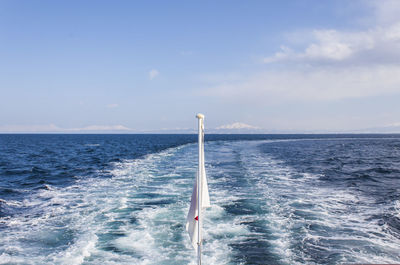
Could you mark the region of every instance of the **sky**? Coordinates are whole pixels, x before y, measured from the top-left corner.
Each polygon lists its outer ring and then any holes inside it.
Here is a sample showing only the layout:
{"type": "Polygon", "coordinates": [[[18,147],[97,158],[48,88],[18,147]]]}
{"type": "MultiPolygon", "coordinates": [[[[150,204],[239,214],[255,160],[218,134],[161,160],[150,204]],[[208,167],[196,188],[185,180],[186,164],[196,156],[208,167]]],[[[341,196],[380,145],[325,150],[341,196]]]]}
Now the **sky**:
{"type": "Polygon", "coordinates": [[[400,0],[363,1],[357,0],[217,1],[39,1],[0,0],[0,132],[54,132],[61,133],[109,132],[132,133],[194,132],[197,126],[195,115],[200,112],[204,114],[206,127],[215,132],[255,131],[260,132],[400,132],[400,5],[400,0]]]}

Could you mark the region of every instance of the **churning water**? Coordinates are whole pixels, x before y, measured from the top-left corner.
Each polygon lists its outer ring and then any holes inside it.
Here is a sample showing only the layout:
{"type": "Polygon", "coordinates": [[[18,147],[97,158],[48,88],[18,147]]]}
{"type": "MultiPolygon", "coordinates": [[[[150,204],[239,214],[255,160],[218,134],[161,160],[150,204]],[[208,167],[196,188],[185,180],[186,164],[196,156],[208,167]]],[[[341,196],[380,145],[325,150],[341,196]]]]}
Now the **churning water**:
{"type": "MultiPolygon", "coordinates": [[[[206,135],[205,153],[211,203],[212,207],[205,212],[203,259],[204,264],[329,264],[352,263],[395,263],[400,261],[400,135],[206,135]]],[[[195,264],[196,256],[184,228],[197,166],[196,135],[0,135],[0,264],[195,264]]]]}

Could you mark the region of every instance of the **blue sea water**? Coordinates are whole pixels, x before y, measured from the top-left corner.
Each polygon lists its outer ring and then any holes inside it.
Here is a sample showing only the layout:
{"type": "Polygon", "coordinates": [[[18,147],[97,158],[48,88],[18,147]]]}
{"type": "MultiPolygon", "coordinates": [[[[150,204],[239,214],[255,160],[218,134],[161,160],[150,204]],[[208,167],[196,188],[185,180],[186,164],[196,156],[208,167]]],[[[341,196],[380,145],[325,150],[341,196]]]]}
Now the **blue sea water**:
{"type": "MultiPolygon", "coordinates": [[[[355,263],[400,263],[400,135],[206,135],[205,156],[212,207],[206,211],[204,225],[204,243],[203,264],[332,264],[355,263]]],[[[185,222],[196,171],[197,155],[196,135],[0,135],[0,264],[195,264],[195,254],[185,230],[185,222]]]]}

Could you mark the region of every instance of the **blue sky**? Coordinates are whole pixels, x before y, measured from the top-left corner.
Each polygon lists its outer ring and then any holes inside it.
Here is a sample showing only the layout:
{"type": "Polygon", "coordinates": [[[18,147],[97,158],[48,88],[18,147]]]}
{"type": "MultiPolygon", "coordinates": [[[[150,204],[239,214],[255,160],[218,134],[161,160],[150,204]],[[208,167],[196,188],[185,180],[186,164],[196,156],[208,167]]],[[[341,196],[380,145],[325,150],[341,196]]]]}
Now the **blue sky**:
{"type": "Polygon", "coordinates": [[[0,8],[0,132],[161,132],[194,130],[196,125],[195,114],[202,111],[206,116],[206,127],[216,130],[254,129],[265,132],[328,132],[367,131],[373,128],[397,131],[400,127],[400,45],[400,1],[314,1],[310,0],[274,1],[13,1],[1,0],[0,8]]]}

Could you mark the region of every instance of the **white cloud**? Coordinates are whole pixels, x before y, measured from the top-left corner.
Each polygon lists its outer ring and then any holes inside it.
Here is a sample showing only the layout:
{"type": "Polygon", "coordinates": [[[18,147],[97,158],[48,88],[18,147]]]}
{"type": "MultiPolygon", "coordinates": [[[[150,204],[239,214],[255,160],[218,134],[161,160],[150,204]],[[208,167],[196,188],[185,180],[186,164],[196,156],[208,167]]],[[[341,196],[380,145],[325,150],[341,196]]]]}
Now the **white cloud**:
{"type": "Polygon", "coordinates": [[[393,22],[399,21],[400,7],[400,1],[396,0],[380,0],[378,1],[374,0],[370,0],[367,2],[369,6],[373,8],[374,13],[374,17],[372,18],[376,21],[375,22],[381,25],[392,24],[393,24],[393,22]]]}
{"type": "Polygon", "coordinates": [[[389,26],[383,27],[378,26],[364,31],[352,32],[338,31],[333,29],[321,30],[313,30],[306,36],[311,36],[305,49],[297,51],[287,46],[281,46],[281,50],[270,56],[264,58],[263,61],[266,63],[282,62],[287,63],[326,64],[342,63],[350,64],[365,64],[400,63],[400,23],[395,23],[389,26]]]}
{"type": "Polygon", "coordinates": [[[119,105],[115,103],[111,104],[106,105],[107,108],[117,108],[119,105]]]}
{"type": "Polygon", "coordinates": [[[184,51],[180,51],[180,55],[184,56],[188,56],[193,54],[193,51],[189,51],[183,50],[184,51]]]}
{"type": "Polygon", "coordinates": [[[388,124],[383,127],[400,127],[400,122],[395,122],[388,124]]]}
{"type": "Polygon", "coordinates": [[[159,71],[155,69],[153,69],[149,71],[149,79],[152,80],[158,76],[159,75],[159,71]]]}
{"type": "Polygon", "coordinates": [[[359,9],[365,10],[364,6],[372,8],[368,16],[369,26],[362,30],[315,29],[305,30],[286,34],[288,43],[282,45],[280,50],[273,54],[263,58],[263,61],[268,64],[277,62],[291,64],[295,63],[317,65],[326,64],[344,66],[342,65],[391,64],[400,64],[400,1],[396,0],[388,0],[372,1],[362,1],[359,9]],[[304,48],[299,49],[293,48],[299,45],[304,48]]]}
{"type": "Polygon", "coordinates": [[[346,98],[358,98],[370,96],[382,95],[390,93],[400,93],[400,66],[378,66],[369,67],[361,67],[359,66],[339,68],[324,68],[316,69],[312,67],[310,68],[281,71],[269,71],[254,75],[248,76],[246,80],[239,82],[231,82],[221,81],[221,83],[204,89],[200,93],[205,96],[210,96],[220,98],[225,100],[230,99],[243,101],[248,100],[253,102],[266,103],[270,103],[294,100],[334,100],[346,98]]]}
{"type": "Polygon", "coordinates": [[[100,131],[134,131],[129,128],[122,125],[92,125],[80,128],[62,128],[53,124],[49,124],[47,125],[8,125],[0,126],[0,132],[7,133],[17,133],[30,132],[34,133],[55,132],[61,133],[62,132],[68,133],[69,132],[77,132],[100,131]]]}
{"type": "Polygon", "coordinates": [[[0,132],[10,133],[15,132],[57,132],[63,129],[53,124],[48,124],[46,125],[6,125],[0,126],[0,132]]]}
{"type": "Polygon", "coordinates": [[[92,125],[81,128],[77,128],[67,129],[65,130],[72,131],[122,131],[131,130],[131,129],[122,125],[109,125],[111,126],[103,125],[92,125]]]}
{"type": "Polygon", "coordinates": [[[222,100],[230,99],[243,102],[244,100],[262,103],[281,103],[287,101],[310,100],[314,101],[327,100],[335,100],[349,98],[357,98],[400,93],[400,15],[400,1],[383,1],[368,2],[374,9],[375,24],[363,30],[351,31],[346,31],[334,29],[314,29],[307,31],[295,32],[291,34],[287,44],[282,44],[279,51],[272,55],[263,58],[263,62],[270,65],[269,69],[275,69],[245,76],[238,80],[227,80],[222,78],[201,91],[203,95],[216,97],[222,100]],[[382,23],[380,18],[387,14],[392,14],[391,19],[385,20],[386,24],[382,23]],[[300,46],[304,48],[295,48],[300,46]]]}
{"type": "Polygon", "coordinates": [[[223,125],[216,128],[217,130],[224,129],[259,129],[259,127],[254,126],[239,122],[236,122],[231,124],[225,125],[223,125]]]}

